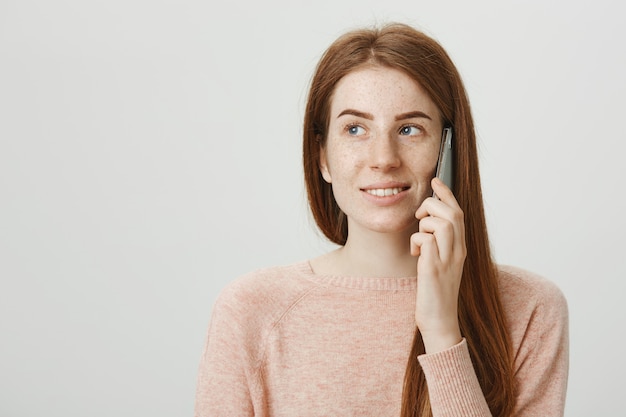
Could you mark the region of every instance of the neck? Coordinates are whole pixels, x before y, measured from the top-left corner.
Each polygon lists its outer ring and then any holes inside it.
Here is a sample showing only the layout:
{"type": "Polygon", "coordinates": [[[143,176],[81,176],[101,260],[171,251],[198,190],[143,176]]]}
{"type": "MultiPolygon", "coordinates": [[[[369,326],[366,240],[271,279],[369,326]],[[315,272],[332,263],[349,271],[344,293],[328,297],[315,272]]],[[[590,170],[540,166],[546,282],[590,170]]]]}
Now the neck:
{"type": "Polygon", "coordinates": [[[414,232],[413,228],[397,233],[384,233],[356,228],[352,228],[345,245],[334,253],[337,263],[335,264],[344,275],[375,277],[403,277],[416,275],[417,258],[410,255],[410,236],[414,232]]]}

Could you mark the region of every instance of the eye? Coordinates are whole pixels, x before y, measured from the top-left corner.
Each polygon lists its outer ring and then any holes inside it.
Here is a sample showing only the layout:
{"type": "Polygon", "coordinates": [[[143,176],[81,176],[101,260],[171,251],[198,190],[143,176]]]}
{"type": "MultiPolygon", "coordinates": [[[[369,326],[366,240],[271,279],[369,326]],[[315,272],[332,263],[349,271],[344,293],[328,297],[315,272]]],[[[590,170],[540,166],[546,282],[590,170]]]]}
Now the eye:
{"type": "Polygon", "coordinates": [[[353,136],[357,136],[361,135],[365,133],[365,129],[361,126],[357,125],[348,125],[346,129],[346,130],[348,134],[353,136]]]}
{"type": "Polygon", "coordinates": [[[422,133],[423,129],[417,126],[413,125],[408,125],[401,127],[401,128],[399,132],[401,135],[412,136],[422,133]]]}

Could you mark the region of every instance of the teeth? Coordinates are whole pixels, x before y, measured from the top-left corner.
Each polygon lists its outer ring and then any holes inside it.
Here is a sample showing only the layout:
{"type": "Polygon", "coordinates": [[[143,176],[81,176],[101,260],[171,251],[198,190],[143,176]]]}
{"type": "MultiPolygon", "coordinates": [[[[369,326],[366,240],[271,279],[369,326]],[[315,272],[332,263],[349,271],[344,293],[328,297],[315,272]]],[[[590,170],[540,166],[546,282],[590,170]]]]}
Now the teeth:
{"type": "Polygon", "coordinates": [[[385,189],[370,189],[366,190],[366,192],[372,195],[378,196],[381,197],[395,195],[402,191],[402,189],[400,188],[387,188],[385,189]]]}

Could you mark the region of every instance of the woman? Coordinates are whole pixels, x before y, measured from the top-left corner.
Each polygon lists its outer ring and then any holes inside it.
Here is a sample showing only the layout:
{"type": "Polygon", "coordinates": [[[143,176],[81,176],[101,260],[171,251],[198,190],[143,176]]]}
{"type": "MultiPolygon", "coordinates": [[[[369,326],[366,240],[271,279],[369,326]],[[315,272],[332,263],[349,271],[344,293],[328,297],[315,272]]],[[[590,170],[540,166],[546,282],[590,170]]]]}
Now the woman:
{"type": "Polygon", "coordinates": [[[225,289],[214,306],[206,347],[201,361],[196,399],[196,416],[538,416],[563,415],[568,366],[567,305],[560,291],[547,281],[517,268],[495,266],[491,258],[483,210],[474,129],[467,98],[458,72],[444,50],[434,40],[405,25],[395,24],[378,29],[352,31],[337,39],[324,54],[313,77],[304,120],[304,171],[310,206],[319,228],[340,248],[310,261],[258,271],[240,278],[225,289]],[[452,190],[434,176],[444,127],[452,129],[454,173],[452,190]]]}

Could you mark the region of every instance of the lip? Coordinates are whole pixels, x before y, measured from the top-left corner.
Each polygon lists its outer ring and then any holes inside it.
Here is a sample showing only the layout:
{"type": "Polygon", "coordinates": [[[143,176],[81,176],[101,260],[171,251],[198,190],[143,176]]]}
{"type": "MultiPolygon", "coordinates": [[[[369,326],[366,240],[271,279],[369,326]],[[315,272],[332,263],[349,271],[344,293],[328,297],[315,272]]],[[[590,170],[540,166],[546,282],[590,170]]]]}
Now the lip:
{"type": "Polygon", "coordinates": [[[382,182],[378,183],[373,183],[361,188],[360,189],[364,198],[368,201],[380,206],[388,206],[396,204],[408,196],[408,192],[411,188],[409,184],[400,182],[382,182]],[[395,188],[402,189],[398,193],[386,196],[379,196],[368,193],[367,190],[382,189],[390,189],[395,188]]]}

